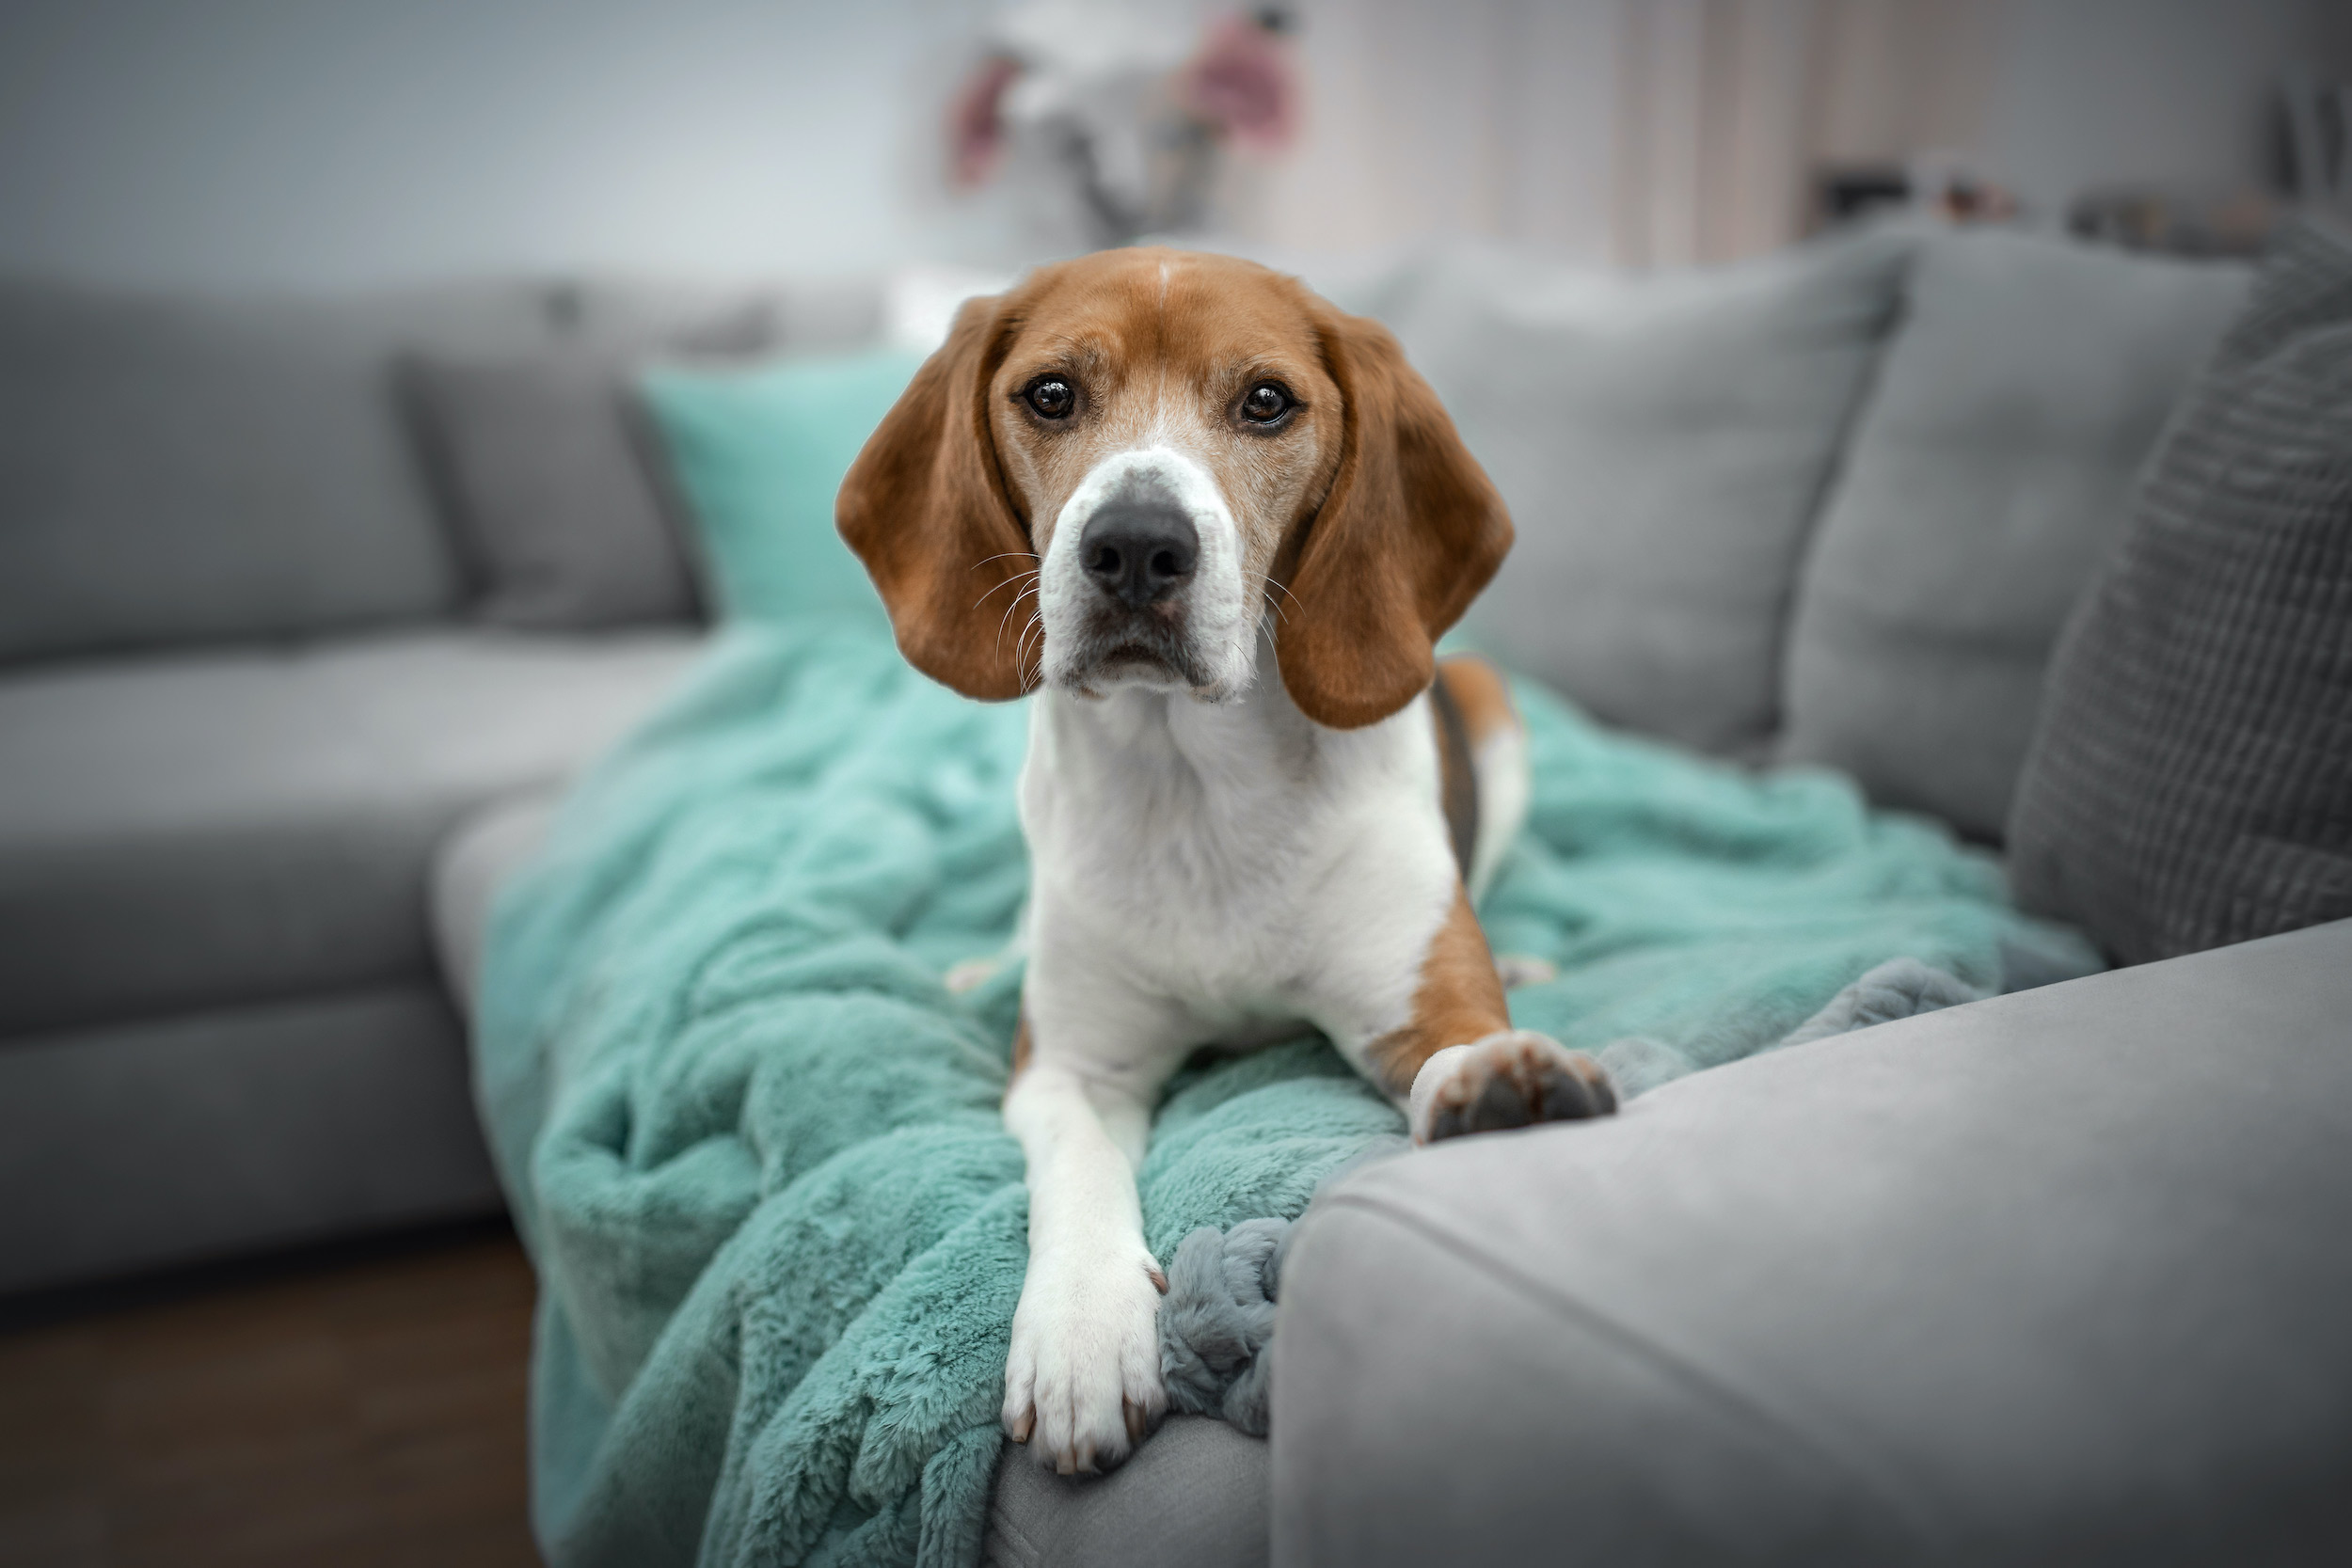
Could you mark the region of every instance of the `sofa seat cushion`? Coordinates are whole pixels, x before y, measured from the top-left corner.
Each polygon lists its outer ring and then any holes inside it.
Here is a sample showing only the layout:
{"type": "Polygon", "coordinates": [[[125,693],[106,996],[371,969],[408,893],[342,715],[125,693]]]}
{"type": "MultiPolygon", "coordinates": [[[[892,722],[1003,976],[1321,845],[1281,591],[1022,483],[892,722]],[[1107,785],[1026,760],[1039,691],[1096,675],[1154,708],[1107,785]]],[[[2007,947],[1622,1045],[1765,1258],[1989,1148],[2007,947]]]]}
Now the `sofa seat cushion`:
{"type": "Polygon", "coordinates": [[[1121,1467],[1104,1477],[1063,1477],[1042,1468],[1029,1449],[1008,1443],[1000,1459],[981,1553],[982,1568],[1256,1568],[1269,1560],[1270,1460],[1267,1443],[1208,1417],[1172,1414],[1121,1467]]]}
{"type": "Polygon", "coordinates": [[[699,639],[680,630],[579,639],[445,629],[274,651],[51,666],[0,681],[0,1037],[335,990],[431,974],[424,889],[436,842],[467,811],[493,798],[562,779],[640,717],[691,657],[699,639]]]}
{"type": "Polygon", "coordinates": [[[502,1201],[473,1111],[465,1035],[438,984],[425,980],[8,1040],[0,1049],[0,1296],[383,1229],[498,1212],[502,1201]]]}

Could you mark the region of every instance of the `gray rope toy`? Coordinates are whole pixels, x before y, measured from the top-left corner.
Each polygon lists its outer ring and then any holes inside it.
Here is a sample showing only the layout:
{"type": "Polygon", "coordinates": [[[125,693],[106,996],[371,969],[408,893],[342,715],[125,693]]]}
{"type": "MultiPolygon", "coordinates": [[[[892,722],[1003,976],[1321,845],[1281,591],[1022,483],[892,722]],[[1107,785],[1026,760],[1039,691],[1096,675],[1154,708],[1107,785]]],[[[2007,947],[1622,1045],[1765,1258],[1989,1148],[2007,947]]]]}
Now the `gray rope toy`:
{"type": "MultiPolygon", "coordinates": [[[[1295,1221],[1258,1217],[1240,1222],[1225,1232],[1202,1226],[1184,1238],[1167,1270],[1169,1289],[1158,1313],[1162,1371],[1171,1409],[1219,1417],[1239,1431],[1259,1437],[1268,1433],[1272,1347],[1281,1272],[1295,1230],[1295,1221]]],[[[1364,1164],[1400,1153],[1409,1147],[1406,1138],[1384,1138],[1326,1178],[1316,1194],[1364,1164]]]]}

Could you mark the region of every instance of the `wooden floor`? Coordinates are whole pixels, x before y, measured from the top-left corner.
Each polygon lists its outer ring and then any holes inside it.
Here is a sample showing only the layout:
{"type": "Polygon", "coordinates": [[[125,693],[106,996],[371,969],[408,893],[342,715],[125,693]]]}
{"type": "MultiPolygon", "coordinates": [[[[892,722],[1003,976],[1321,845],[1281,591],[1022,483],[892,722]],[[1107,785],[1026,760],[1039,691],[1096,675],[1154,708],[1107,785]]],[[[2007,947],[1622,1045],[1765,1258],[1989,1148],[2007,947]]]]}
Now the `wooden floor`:
{"type": "Polygon", "coordinates": [[[526,1520],[525,1383],[533,1285],[528,1264],[508,1232],[479,1227],[13,1307],[0,1321],[0,1565],[529,1565],[536,1562],[526,1520]]]}

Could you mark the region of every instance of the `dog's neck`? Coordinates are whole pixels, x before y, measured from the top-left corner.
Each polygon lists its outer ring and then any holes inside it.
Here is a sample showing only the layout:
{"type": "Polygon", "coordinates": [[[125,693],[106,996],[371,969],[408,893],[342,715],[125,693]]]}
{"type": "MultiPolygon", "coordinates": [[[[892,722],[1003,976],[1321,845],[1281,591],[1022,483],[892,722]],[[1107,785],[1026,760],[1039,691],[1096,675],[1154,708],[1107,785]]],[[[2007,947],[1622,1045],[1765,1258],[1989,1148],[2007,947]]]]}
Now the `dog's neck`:
{"type": "Polygon", "coordinates": [[[1246,690],[1219,701],[1204,701],[1185,691],[1123,687],[1096,697],[1067,690],[1048,690],[1042,703],[1057,738],[1078,752],[1123,768],[1142,768],[1164,777],[1172,771],[1195,781],[1212,797],[1238,788],[1253,793],[1282,781],[1304,784],[1316,776],[1327,739],[1339,734],[1313,723],[1297,707],[1283,686],[1270,634],[1260,634],[1253,680],[1246,690]]]}
{"type": "Polygon", "coordinates": [[[1096,698],[1051,689],[1041,697],[1039,719],[1057,770],[1074,786],[1072,799],[1097,801],[1152,800],[1169,810],[1199,810],[1215,826],[1230,829],[1246,816],[1264,821],[1264,808],[1274,808],[1274,819],[1309,815],[1317,807],[1367,785],[1412,754],[1408,738],[1411,708],[1359,730],[1339,731],[1317,724],[1300,710],[1282,683],[1271,630],[1259,636],[1254,680],[1245,692],[1212,704],[1184,693],[1124,687],[1096,698]]]}

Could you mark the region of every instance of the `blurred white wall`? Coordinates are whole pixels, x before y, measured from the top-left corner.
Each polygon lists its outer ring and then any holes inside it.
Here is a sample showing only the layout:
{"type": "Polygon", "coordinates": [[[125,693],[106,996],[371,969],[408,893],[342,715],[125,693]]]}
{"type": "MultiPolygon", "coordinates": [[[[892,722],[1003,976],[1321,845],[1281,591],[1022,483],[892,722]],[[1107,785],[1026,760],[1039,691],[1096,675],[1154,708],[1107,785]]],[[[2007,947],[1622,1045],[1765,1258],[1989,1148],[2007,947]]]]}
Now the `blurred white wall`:
{"type": "MultiPolygon", "coordinates": [[[[484,271],[580,267],[732,274],[859,268],[903,258],[1007,261],[1022,253],[1004,202],[950,199],[941,189],[941,118],[991,0],[0,0],[0,267],[151,284],[337,286],[484,271]]],[[[1237,180],[1239,238],[1297,249],[1337,250],[1444,233],[1481,233],[1584,259],[1652,265],[1748,253],[1797,232],[1811,162],[1958,150],[2053,214],[2082,186],[2118,180],[2219,187],[2266,175],[2268,95],[2280,65],[2298,56],[2352,74],[2352,0],[1295,0],[1308,93],[1308,141],[1285,162],[1237,180]]],[[[1131,0],[1207,14],[1220,0],[1131,0]]]]}
{"type": "Polygon", "coordinates": [[[1265,180],[1252,220],[1283,245],[1388,244],[1432,232],[1468,231],[1635,266],[1717,260],[1772,247],[1803,230],[1812,167],[1946,153],[2021,194],[2034,217],[2053,223],[2086,187],[2137,183],[2199,196],[2269,182],[2275,84],[2289,62],[2352,76],[2352,0],[1302,0],[1313,142],[1265,180]]]}
{"type": "Polygon", "coordinates": [[[2352,0],[2009,0],[2012,12],[1983,127],[1982,160],[2033,205],[2058,208],[2086,186],[2107,183],[2153,185],[2207,195],[2221,194],[2269,174],[2274,150],[2275,90],[2281,66],[2297,60],[2328,75],[2352,75],[2342,21],[2352,14],[2352,0]]]}
{"type": "Polygon", "coordinates": [[[484,270],[573,266],[728,273],[853,267],[902,255],[936,217],[937,128],[947,86],[965,64],[979,0],[0,0],[0,266],[123,281],[334,286],[484,270]]]}
{"type": "Polygon", "coordinates": [[[1618,114],[1619,4],[1614,0],[1302,0],[1298,48],[1306,80],[1307,134],[1304,145],[1257,182],[1246,219],[1255,237],[1294,249],[1347,249],[1442,233],[1475,233],[1523,242],[1578,259],[1606,260],[1616,196],[1612,159],[1618,114]]]}

